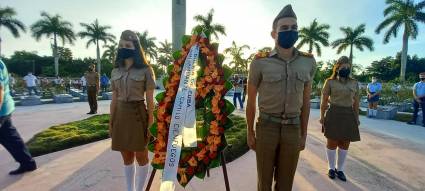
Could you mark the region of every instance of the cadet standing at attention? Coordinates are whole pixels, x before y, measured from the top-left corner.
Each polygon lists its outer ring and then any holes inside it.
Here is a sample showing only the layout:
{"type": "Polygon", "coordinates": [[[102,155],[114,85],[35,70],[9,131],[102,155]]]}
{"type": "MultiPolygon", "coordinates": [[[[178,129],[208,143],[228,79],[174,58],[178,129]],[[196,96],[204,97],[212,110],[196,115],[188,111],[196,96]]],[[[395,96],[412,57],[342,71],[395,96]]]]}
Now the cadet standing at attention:
{"type": "Polygon", "coordinates": [[[259,191],[268,191],[272,190],[273,179],[276,181],[275,190],[291,190],[298,161],[300,151],[305,148],[310,107],[310,97],[312,80],[316,69],[316,65],[314,57],[310,54],[304,53],[297,50],[294,45],[298,38],[298,31],[297,18],[292,9],[291,5],[287,5],[274,20],[271,35],[275,42],[275,49],[270,52],[262,52],[258,54],[255,60],[251,63],[250,67],[248,83],[248,96],[246,116],[248,127],[247,141],[250,148],[256,151],[258,182],[257,186],[259,191]],[[257,92],[258,94],[259,118],[254,132],[254,125],[256,110],[257,92]]]}
{"type": "Polygon", "coordinates": [[[89,68],[89,71],[85,74],[85,78],[87,82],[87,90],[88,100],[90,107],[90,112],[86,114],[92,115],[90,114],[96,114],[97,112],[98,105],[97,104],[97,96],[100,88],[99,87],[99,75],[95,70],[95,65],[91,65],[89,68]]]}

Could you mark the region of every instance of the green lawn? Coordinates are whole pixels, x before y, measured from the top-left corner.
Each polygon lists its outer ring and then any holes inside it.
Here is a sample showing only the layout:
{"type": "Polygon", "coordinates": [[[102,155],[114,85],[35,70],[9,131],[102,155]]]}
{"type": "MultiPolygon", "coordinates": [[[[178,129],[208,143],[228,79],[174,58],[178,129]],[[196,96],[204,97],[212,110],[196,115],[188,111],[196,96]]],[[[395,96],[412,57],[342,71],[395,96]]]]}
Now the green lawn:
{"type": "MultiPolygon", "coordinates": [[[[97,115],[83,120],[55,126],[49,128],[37,134],[30,140],[27,143],[28,148],[33,156],[38,156],[66,149],[82,145],[109,138],[108,129],[109,115],[97,115]]],[[[226,136],[229,146],[225,151],[225,157],[228,162],[232,161],[242,155],[246,153],[249,149],[246,143],[246,125],[244,118],[233,115],[229,116],[234,122],[235,126],[226,131],[226,136]]]]}

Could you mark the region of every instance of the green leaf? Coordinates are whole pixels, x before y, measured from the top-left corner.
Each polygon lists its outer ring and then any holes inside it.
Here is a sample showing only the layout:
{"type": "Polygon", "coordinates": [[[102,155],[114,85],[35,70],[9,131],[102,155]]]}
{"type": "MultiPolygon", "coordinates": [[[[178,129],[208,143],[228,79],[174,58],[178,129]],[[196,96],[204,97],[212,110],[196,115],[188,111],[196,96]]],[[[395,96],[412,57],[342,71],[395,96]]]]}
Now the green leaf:
{"type": "Polygon", "coordinates": [[[200,172],[198,172],[194,175],[200,179],[204,179],[206,174],[206,170],[204,169],[200,172]]]}
{"type": "Polygon", "coordinates": [[[155,137],[157,137],[158,130],[157,127],[157,122],[153,123],[151,127],[149,129],[151,134],[155,137]]]}
{"type": "Polygon", "coordinates": [[[206,97],[204,101],[204,105],[207,109],[211,109],[212,107],[212,98],[213,97],[209,96],[207,97],[206,97]]]}
{"type": "Polygon", "coordinates": [[[228,118],[227,119],[227,120],[225,124],[223,126],[225,130],[226,130],[233,127],[234,125],[234,123],[232,119],[228,118]]]}
{"type": "Polygon", "coordinates": [[[169,75],[170,77],[173,70],[174,66],[175,65],[171,64],[167,66],[167,71],[168,77],[169,75]]]}
{"type": "MultiPolygon", "coordinates": [[[[217,52],[219,47],[219,43],[211,43],[212,48],[213,46],[214,51],[216,51],[217,52]]],[[[219,53],[219,55],[220,55],[220,54],[219,53]]]]}
{"type": "Polygon", "coordinates": [[[198,126],[197,127],[197,137],[203,139],[209,134],[209,124],[207,123],[202,123],[202,125],[198,126]]]}
{"type": "Polygon", "coordinates": [[[174,60],[178,60],[182,55],[180,50],[176,51],[173,53],[173,56],[174,60]]]}
{"type": "Polygon", "coordinates": [[[186,46],[189,42],[190,44],[191,36],[189,35],[184,35],[182,38],[182,46],[186,46]]]}
{"type": "Polygon", "coordinates": [[[221,166],[221,162],[220,158],[221,160],[221,155],[219,154],[217,154],[217,157],[213,160],[210,161],[209,167],[210,169],[215,168],[221,166]]]}
{"type": "Polygon", "coordinates": [[[166,91],[162,92],[156,95],[155,98],[158,103],[162,101],[163,101],[164,97],[165,99],[166,92],[164,92],[166,91]]]}
{"type": "Polygon", "coordinates": [[[233,73],[231,68],[226,65],[223,65],[224,75],[224,79],[227,80],[231,77],[232,73],[233,73]]]}
{"type": "Polygon", "coordinates": [[[213,120],[215,119],[215,118],[214,114],[210,111],[206,113],[204,119],[205,123],[209,123],[208,124],[213,120]]]}
{"type": "Polygon", "coordinates": [[[227,90],[231,90],[233,88],[233,84],[229,81],[227,79],[224,85],[225,89],[227,90]]]}
{"type": "Polygon", "coordinates": [[[164,77],[162,81],[163,85],[164,89],[165,88],[168,82],[169,78],[167,75],[166,77],[164,77]]]}
{"type": "Polygon", "coordinates": [[[154,144],[153,143],[149,143],[148,145],[148,149],[150,152],[154,152],[154,144]]]}
{"type": "Polygon", "coordinates": [[[225,60],[225,56],[222,54],[218,54],[216,59],[217,63],[217,64],[222,65],[223,61],[225,60]]]}
{"type": "Polygon", "coordinates": [[[227,115],[228,113],[228,115],[232,113],[235,109],[235,107],[231,102],[226,99],[225,100],[226,104],[225,102],[225,111],[227,115]]]}

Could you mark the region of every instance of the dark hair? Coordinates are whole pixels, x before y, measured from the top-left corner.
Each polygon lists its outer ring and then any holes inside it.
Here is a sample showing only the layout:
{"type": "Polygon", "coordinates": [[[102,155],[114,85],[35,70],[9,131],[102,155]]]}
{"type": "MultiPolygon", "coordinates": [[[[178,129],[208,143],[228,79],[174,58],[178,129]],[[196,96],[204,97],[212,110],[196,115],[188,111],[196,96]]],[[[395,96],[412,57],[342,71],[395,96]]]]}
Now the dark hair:
{"type": "MultiPolygon", "coordinates": [[[[139,41],[139,39],[137,36],[137,34],[132,31],[128,30],[124,31],[123,31],[121,35],[121,40],[131,41],[132,42],[134,46],[136,51],[136,55],[133,57],[134,61],[134,64],[131,66],[139,69],[142,68],[150,67],[150,65],[147,60],[145,56],[145,53],[139,41]]],[[[115,63],[115,68],[124,67],[124,60],[117,57],[115,63]]]]}
{"type": "Polygon", "coordinates": [[[351,69],[350,59],[346,56],[341,56],[334,65],[333,67],[332,74],[328,79],[336,79],[338,74],[338,71],[341,65],[344,64],[349,64],[351,69]]]}

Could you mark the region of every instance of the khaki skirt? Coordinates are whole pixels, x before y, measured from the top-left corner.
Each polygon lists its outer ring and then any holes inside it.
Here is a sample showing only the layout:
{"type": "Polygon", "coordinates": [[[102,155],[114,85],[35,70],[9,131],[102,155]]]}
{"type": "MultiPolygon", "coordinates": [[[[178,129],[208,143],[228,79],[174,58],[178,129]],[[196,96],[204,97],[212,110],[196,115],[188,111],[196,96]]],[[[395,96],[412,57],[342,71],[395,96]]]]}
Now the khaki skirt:
{"type": "Polygon", "coordinates": [[[354,111],[351,107],[343,107],[339,106],[331,105],[329,109],[326,112],[324,122],[324,135],[329,139],[339,141],[349,141],[351,142],[360,141],[360,136],[359,129],[356,117],[354,111]]]}
{"type": "Polygon", "coordinates": [[[112,144],[112,150],[119,151],[143,151],[147,148],[148,140],[148,116],[146,108],[144,101],[131,102],[117,101],[117,104],[112,121],[112,130],[111,134],[112,144]]]}

